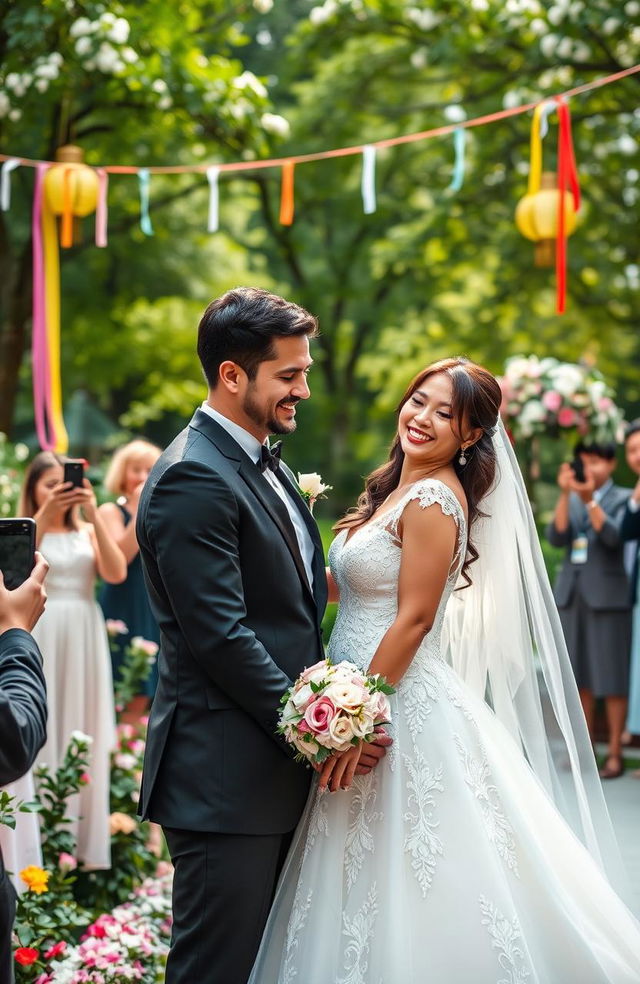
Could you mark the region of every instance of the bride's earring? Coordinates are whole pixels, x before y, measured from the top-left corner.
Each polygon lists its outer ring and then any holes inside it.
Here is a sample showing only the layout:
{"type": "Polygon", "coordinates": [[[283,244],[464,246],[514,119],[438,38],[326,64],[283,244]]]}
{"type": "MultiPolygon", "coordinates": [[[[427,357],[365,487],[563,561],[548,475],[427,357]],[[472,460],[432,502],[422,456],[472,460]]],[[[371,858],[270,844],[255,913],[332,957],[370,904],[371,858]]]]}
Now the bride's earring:
{"type": "Polygon", "coordinates": [[[460,450],[460,455],[458,459],[458,462],[461,467],[464,467],[467,463],[467,458],[465,452],[466,449],[462,446],[460,450]]]}

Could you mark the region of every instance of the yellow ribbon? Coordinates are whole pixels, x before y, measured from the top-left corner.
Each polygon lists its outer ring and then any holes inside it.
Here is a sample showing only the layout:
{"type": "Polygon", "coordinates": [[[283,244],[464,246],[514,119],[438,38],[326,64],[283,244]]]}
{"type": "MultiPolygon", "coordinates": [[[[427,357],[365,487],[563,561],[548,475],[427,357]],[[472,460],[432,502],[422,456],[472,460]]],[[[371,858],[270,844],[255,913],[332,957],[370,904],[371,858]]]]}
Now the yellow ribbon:
{"type": "Polygon", "coordinates": [[[535,107],[533,115],[531,127],[530,150],[530,165],[528,187],[528,195],[534,194],[540,190],[542,167],[542,141],[540,133],[540,119],[545,103],[540,103],[535,107]]]}
{"type": "Polygon", "coordinates": [[[42,228],[45,280],[45,302],[51,395],[51,406],[52,424],[56,441],[54,450],[59,453],[66,453],[68,449],[68,437],[63,418],[62,409],[60,317],[60,272],[58,242],[55,216],[49,206],[46,196],[43,196],[42,211],[42,228]]]}

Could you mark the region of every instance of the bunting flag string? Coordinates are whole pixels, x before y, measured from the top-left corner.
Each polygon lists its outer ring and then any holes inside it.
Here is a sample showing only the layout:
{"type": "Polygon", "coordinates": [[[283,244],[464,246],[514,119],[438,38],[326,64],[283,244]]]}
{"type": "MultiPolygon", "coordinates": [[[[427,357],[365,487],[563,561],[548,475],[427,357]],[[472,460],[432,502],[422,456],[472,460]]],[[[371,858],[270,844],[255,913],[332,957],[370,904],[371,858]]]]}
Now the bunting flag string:
{"type": "MultiPolygon", "coordinates": [[[[540,101],[535,101],[459,122],[446,124],[430,129],[368,143],[378,150],[454,133],[457,128],[469,129],[488,124],[533,111],[540,101]]],[[[312,153],[279,158],[219,163],[220,173],[238,172],[280,167],[287,163],[297,164],[340,157],[362,154],[365,144],[361,144],[312,153]]],[[[143,171],[149,174],[162,174],[205,173],[210,165],[201,163],[188,165],[160,165],[141,168],[136,165],[99,165],[110,174],[136,175],[143,171]]],[[[564,91],[557,95],[567,100],[577,95],[615,82],[640,72],[640,63],[623,70],[564,91]]],[[[6,161],[14,157],[24,166],[36,167],[41,163],[55,163],[0,153],[0,161],[6,161]]]]}

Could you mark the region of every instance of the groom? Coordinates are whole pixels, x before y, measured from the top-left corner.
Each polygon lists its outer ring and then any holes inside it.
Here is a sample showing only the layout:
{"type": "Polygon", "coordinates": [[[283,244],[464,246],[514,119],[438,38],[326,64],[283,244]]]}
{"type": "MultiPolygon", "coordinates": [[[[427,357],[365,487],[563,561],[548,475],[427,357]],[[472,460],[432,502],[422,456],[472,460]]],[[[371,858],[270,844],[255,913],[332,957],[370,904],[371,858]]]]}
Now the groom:
{"type": "MultiPolygon", "coordinates": [[[[256,954],[281,866],[308,794],[310,772],[294,762],[289,750],[275,733],[280,697],[303,668],[323,658],[320,625],[328,596],[320,535],[290,472],[267,443],[267,436],[295,431],[297,404],[308,398],[309,340],[317,334],[317,320],[302,308],[263,290],[237,287],[211,303],[200,320],[197,349],[209,387],[208,399],[157,462],[142,493],[137,520],[137,532],[151,603],[161,631],[158,686],[150,717],[140,803],[141,815],[162,824],[174,866],[174,926],[166,977],[167,984],[245,984],[256,954]]],[[[385,751],[381,746],[368,746],[367,771],[385,751]]]]}

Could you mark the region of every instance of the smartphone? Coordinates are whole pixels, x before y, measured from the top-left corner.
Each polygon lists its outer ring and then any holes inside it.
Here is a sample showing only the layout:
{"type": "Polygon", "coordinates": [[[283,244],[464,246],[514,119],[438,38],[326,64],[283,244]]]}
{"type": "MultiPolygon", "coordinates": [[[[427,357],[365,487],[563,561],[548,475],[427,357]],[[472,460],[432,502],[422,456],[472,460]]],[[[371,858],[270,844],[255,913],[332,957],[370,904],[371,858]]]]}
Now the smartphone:
{"type": "Polygon", "coordinates": [[[36,523],[32,518],[24,517],[23,518],[7,519],[0,520],[0,569],[3,574],[5,586],[10,590],[17,588],[28,578],[34,566],[36,545],[36,523]]]}
{"type": "Polygon", "coordinates": [[[64,477],[63,481],[66,483],[72,483],[74,487],[83,487],[84,475],[84,460],[80,459],[71,459],[64,462],[64,477]]]}
{"type": "Polygon", "coordinates": [[[586,479],[585,477],[584,468],[583,462],[580,456],[576,456],[570,463],[570,467],[574,473],[575,478],[577,482],[584,483],[586,479]]]}

